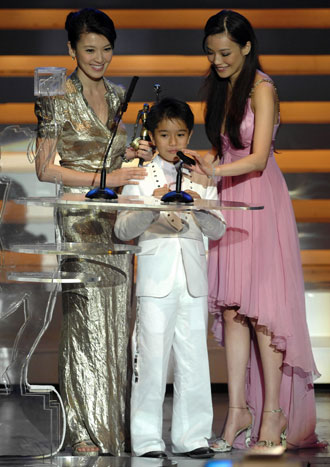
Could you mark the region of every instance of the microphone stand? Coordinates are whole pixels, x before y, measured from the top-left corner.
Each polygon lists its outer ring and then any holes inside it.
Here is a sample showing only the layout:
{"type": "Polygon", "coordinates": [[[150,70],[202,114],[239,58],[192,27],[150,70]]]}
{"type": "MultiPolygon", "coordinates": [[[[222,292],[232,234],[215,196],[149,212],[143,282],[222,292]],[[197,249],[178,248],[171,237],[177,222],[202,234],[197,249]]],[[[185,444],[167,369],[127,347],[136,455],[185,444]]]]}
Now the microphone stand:
{"type": "Polygon", "coordinates": [[[193,165],[194,161],[190,158],[186,156],[180,151],[178,150],[177,155],[180,159],[179,163],[176,165],[177,171],[176,183],[176,187],[175,191],[171,191],[165,194],[161,199],[164,203],[193,203],[193,199],[191,195],[185,191],[181,191],[182,179],[182,168],[184,163],[189,165],[193,165]]]}
{"type": "Polygon", "coordinates": [[[133,76],[129,87],[125,97],[124,102],[119,106],[114,122],[115,120],[112,136],[105,152],[100,178],[100,187],[91,189],[85,196],[90,199],[100,199],[116,200],[118,196],[115,191],[111,189],[106,187],[106,165],[107,159],[115,137],[117,132],[118,127],[124,113],[127,109],[128,104],[130,100],[137,82],[139,78],[138,76],[133,76]]]}

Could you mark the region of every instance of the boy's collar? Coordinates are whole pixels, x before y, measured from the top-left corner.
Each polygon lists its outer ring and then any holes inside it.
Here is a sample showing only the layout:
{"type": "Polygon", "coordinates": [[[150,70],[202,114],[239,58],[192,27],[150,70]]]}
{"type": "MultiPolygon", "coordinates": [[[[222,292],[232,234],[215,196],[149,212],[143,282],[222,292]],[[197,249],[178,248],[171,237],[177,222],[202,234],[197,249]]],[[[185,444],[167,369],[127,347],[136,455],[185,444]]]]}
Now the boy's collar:
{"type": "MultiPolygon", "coordinates": [[[[180,161],[175,162],[170,162],[162,158],[158,152],[155,156],[154,161],[156,159],[162,168],[166,168],[164,167],[175,169],[177,172],[178,168],[178,163],[179,165],[180,161]]],[[[184,167],[182,169],[182,173],[185,175],[191,176],[191,172],[188,168],[184,167]]]]}
{"type": "Polygon", "coordinates": [[[158,154],[157,152],[157,156],[162,163],[163,164],[168,166],[172,166],[176,168],[176,165],[178,161],[176,162],[171,162],[163,158],[162,157],[159,152],[158,154]]]}

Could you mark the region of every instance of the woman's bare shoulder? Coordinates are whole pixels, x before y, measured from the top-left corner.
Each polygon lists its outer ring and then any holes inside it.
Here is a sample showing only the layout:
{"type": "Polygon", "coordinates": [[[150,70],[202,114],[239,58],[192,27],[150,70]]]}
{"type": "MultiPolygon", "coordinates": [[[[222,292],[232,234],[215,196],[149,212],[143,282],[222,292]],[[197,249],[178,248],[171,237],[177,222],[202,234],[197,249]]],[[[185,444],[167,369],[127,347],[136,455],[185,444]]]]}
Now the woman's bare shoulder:
{"type": "Polygon", "coordinates": [[[277,95],[277,90],[274,81],[266,74],[260,71],[258,71],[255,77],[254,84],[251,90],[250,97],[253,97],[254,94],[259,93],[266,89],[274,95],[277,95]]]}

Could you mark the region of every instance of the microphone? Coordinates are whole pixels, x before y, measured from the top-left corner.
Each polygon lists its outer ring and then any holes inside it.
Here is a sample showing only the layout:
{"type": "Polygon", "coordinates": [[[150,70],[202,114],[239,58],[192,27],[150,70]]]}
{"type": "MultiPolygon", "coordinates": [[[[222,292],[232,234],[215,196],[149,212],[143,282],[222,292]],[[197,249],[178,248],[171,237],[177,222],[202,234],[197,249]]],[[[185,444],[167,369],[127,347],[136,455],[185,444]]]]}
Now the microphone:
{"type": "Polygon", "coordinates": [[[182,180],[182,169],[183,163],[190,165],[194,165],[196,164],[195,160],[186,155],[181,151],[179,151],[175,154],[180,158],[180,162],[178,164],[177,170],[176,185],[176,189],[165,194],[161,199],[164,203],[182,203],[189,204],[193,203],[193,199],[191,195],[186,192],[181,190],[182,180]]]}
{"type": "Polygon", "coordinates": [[[177,155],[186,165],[196,165],[196,161],[192,158],[188,156],[181,151],[179,151],[178,150],[177,155]]]}
{"type": "Polygon", "coordinates": [[[107,159],[115,137],[117,132],[118,127],[123,114],[127,109],[128,104],[134,91],[136,84],[139,78],[138,76],[133,76],[129,87],[125,95],[123,103],[119,105],[114,121],[115,121],[114,127],[110,141],[105,152],[100,178],[100,187],[91,189],[85,196],[90,199],[99,198],[103,199],[116,200],[118,197],[115,191],[111,189],[106,187],[106,165],[107,159]]]}
{"type": "Polygon", "coordinates": [[[128,104],[131,98],[138,80],[140,78],[137,76],[133,76],[132,81],[131,79],[130,85],[126,93],[124,102],[122,105],[122,113],[124,113],[127,109],[128,104]]]}

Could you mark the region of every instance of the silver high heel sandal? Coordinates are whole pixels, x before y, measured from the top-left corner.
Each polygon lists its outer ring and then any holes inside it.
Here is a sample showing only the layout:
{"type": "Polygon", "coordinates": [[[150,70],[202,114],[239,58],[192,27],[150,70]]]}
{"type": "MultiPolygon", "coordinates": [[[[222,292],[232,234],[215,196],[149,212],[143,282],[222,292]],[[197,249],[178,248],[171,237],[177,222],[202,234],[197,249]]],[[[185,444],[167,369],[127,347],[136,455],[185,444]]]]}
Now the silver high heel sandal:
{"type": "MultiPolygon", "coordinates": [[[[285,424],[282,428],[280,436],[280,445],[286,449],[286,441],[287,423],[285,423],[285,424]]],[[[279,445],[273,442],[274,441],[266,440],[261,440],[256,443],[256,446],[259,446],[269,448],[276,446],[278,446],[279,445]]],[[[270,410],[268,411],[264,410],[265,413],[283,413],[284,416],[284,414],[282,408],[277,408],[279,409],[270,410]]]]}
{"type": "MultiPolygon", "coordinates": [[[[280,440],[280,444],[276,444],[276,443],[270,440],[260,440],[252,447],[250,451],[250,455],[259,455],[280,456],[285,452],[286,448],[287,422],[281,429],[280,440]]],[[[270,410],[268,411],[264,410],[265,413],[283,413],[283,409],[279,408],[278,409],[270,410]]]]}
{"type": "MultiPolygon", "coordinates": [[[[211,449],[215,452],[229,452],[232,450],[233,446],[228,443],[223,437],[220,437],[215,440],[210,446],[211,449]]],[[[235,433],[234,440],[243,432],[245,431],[246,432],[245,437],[245,441],[246,447],[249,447],[251,440],[251,434],[253,422],[253,418],[251,424],[248,425],[240,429],[235,433]]],[[[252,415],[250,410],[248,406],[244,407],[237,407],[229,406],[229,409],[247,409],[250,413],[252,415]]]]}

